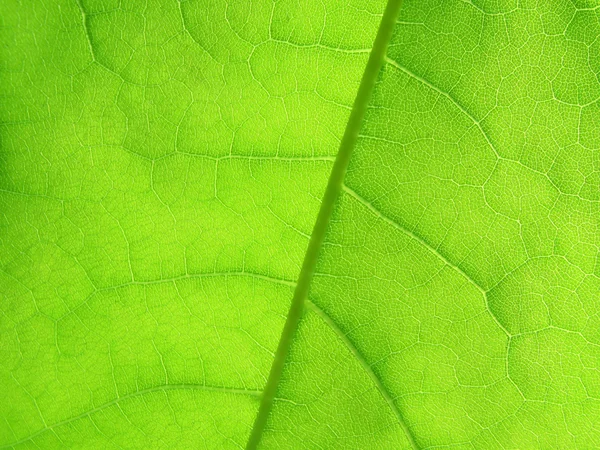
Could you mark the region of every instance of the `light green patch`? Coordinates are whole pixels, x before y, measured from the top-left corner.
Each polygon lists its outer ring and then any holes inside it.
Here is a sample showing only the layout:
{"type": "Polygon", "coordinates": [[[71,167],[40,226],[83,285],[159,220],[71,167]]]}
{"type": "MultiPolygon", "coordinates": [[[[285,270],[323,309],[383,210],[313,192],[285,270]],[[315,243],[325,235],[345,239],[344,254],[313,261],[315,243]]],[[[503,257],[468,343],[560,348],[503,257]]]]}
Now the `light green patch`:
{"type": "Polygon", "coordinates": [[[597,0],[403,0],[397,22],[392,15],[399,1],[323,0],[43,0],[30,2],[0,1],[0,448],[115,448],[416,449],[595,448],[600,438],[600,9],[597,0]]]}

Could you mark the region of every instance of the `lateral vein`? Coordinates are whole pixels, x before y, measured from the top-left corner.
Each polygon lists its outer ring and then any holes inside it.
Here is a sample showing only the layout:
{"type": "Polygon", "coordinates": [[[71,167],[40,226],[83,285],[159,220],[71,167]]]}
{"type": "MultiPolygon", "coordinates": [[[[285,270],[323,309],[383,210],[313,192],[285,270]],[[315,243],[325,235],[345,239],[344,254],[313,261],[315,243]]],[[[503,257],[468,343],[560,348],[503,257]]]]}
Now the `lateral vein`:
{"type": "Polygon", "coordinates": [[[221,393],[230,394],[247,395],[255,397],[260,395],[261,391],[236,388],[188,384],[173,384],[171,385],[164,385],[152,387],[122,396],[103,404],[83,413],[40,429],[27,437],[15,442],[4,445],[0,449],[8,449],[29,441],[45,432],[84,418],[89,417],[96,413],[112,406],[119,405],[120,402],[137,397],[156,392],[164,392],[178,390],[196,390],[221,393]]]}
{"type": "Polygon", "coordinates": [[[418,450],[419,448],[413,435],[406,423],[401,413],[397,407],[394,400],[380,378],[379,378],[365,358],[348,337],[340,328],[334,320],[324,311],[308,299],[306,305],[321,317],[322,320],[332,329],[358,361],[366,373],[371,379],[378,390],[396,417],[407,438],[413,449],[418,450]]]}
{"type": "Polygon", "coordinates": [[[488,292],[468,274],[456,264],[452,262],[437,249],[432,246],[422,238],[394,220],[386,216],[371,203],[362,197],[357,193],[348,187],[344,185],[343,188],[345,192],[373,213],[377,217],[401,232],[410,238],[416,241],[446,265],[462,276],[466,281],[474,286],[481,294],[484,300],[485,305],[488,312],[498,327],[510,338],[512,337],[509,331],[505,328],[491,309],[489,305],[488,292]]]}

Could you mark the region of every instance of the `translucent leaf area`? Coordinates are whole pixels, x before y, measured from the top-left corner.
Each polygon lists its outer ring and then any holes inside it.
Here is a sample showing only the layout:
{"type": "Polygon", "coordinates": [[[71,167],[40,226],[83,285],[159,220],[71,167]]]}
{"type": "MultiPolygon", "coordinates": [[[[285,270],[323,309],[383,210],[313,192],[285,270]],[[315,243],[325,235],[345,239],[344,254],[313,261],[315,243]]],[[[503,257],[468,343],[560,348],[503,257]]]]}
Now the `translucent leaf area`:
{"type": "Polygon", "coordinates": [[[600,4],[595,0],[402,0],[348,0],[4,0],[0,2],[0,449],[226,449],[230,448],[293,449],[592,449],[600,440],[600,4]],[[339,148],[351,154],[339,195],[327,196],[339,148]],[[330,208],[314,258],[314,277],[305,277],[314,223],[330,208]],[[284,332],[294,293],[307,278],[298,323],[284,332]],[[360,95],[379,44],[388,49],[366,97],[360,95]],[[270,389],[276,394],[265,410],[263,393],[270,389]],[[281,373],[274,382],[275,361],[283,355],[281,373]],[[386,18],[395,23],[383,40],[386,18]],[[356,124],[352,118],[360,108],[365,116],[356,124]],[[346,148],[342,137],[358,135],[346,148]],[[397,21],[388,11],[399,6],[397,21]]]}

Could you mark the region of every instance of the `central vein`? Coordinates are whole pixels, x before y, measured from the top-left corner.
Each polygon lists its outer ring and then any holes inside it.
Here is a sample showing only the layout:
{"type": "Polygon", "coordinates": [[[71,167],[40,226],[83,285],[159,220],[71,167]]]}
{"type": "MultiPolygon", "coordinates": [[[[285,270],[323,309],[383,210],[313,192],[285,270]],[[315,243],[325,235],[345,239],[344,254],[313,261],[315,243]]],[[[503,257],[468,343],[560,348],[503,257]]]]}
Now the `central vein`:
{"type": "Polygon", "coordinates": [[[282,333],[275,356],[263,394],[259,409],[246,449],[253,450],[257,448],[270,412],[291,343],[304,309],[306,300],[317,262],[319,253],[335,203],[341,191],[344,178],[352,152],[355,146],[364,116],[376,81],[381,68],[400,8],[401,0],[388,0],[355,100],[342,138],[337,156],[333,166],[303,262],[289,312],[282,333]]]}

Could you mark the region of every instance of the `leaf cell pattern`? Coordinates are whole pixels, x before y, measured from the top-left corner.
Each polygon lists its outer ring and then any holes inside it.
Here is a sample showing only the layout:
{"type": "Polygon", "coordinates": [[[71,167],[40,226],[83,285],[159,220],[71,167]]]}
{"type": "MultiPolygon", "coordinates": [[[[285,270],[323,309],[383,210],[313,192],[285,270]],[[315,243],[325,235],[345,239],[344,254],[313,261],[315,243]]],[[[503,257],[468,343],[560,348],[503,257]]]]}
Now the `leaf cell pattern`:
{"type": "MultiPolygon", "coordinates": [[[[8,0],[0,3],[0,317],[0,448],[244,448],[248,443],[324,194],[386,6],[385,0],[135,0],[8,0]]],[[[352,154],[321,245],[305,305],[293,337],[260,440],[260,448],[471,448],[594,448],[600,440],[600,86],[600,6],[593,0],[403,0],[352,154]]]]}

